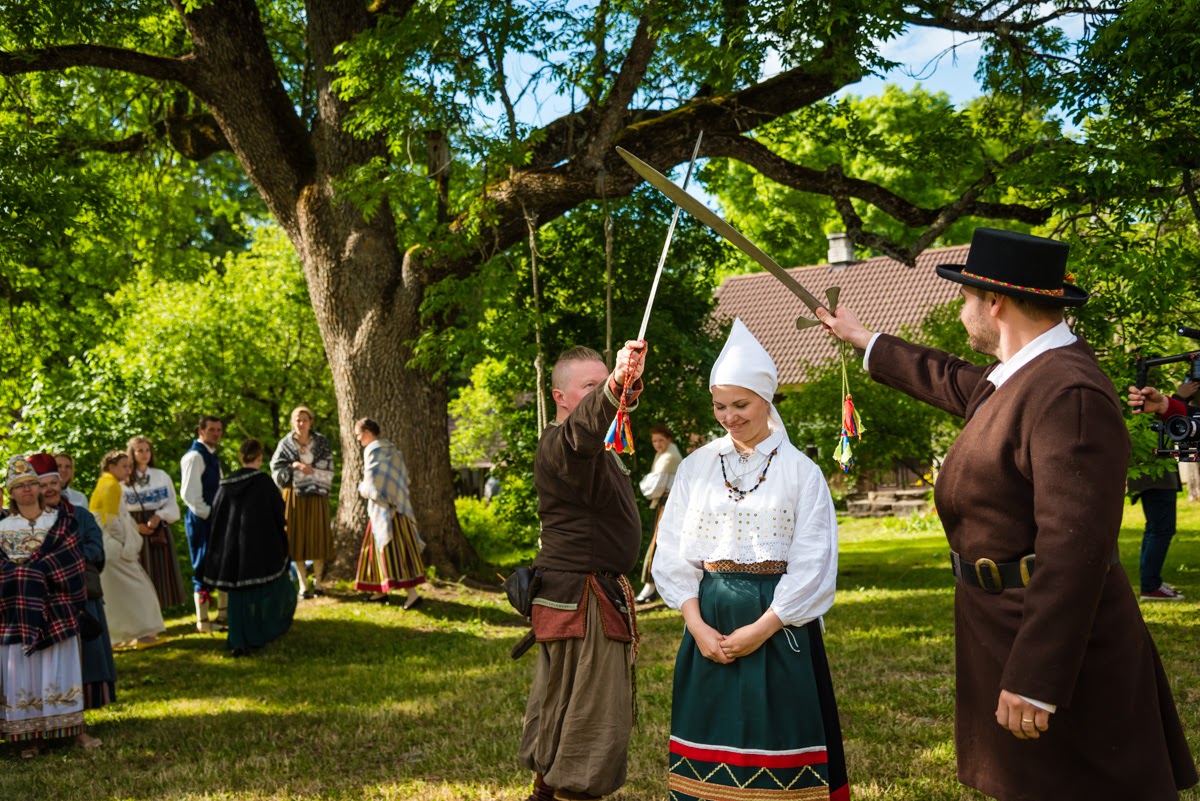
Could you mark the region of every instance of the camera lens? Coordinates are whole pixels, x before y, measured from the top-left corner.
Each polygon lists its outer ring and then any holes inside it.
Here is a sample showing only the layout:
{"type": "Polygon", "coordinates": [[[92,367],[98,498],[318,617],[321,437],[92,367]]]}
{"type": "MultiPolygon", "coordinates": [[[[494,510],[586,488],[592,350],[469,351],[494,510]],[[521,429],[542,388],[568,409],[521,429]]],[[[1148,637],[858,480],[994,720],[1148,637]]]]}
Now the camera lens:
{"type": "Polygon", "coordinates": [[[1179,442],[1195,439],[1200,432],[1200,425],[1196,418],[1176,414],[1167,420],[1165,426],[1165,433],[1172,441],[1179,442]]]}

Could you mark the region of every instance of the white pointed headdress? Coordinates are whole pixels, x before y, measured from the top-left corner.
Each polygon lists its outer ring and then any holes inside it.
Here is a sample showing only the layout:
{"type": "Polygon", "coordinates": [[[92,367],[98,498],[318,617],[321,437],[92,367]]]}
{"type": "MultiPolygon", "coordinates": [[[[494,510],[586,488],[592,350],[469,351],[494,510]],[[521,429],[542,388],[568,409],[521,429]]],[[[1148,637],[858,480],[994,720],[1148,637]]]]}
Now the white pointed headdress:
{"type": "Polygon", "coordinates": [[[709,387],[720,385],[738,386],[752,391],[770,403],[770,428],[781,431],[787,439],[786,429],[772,401],[778,385],[778,372],[770,355],[740,319],[735,319],[728,338],[710,373],[709,387]]]}

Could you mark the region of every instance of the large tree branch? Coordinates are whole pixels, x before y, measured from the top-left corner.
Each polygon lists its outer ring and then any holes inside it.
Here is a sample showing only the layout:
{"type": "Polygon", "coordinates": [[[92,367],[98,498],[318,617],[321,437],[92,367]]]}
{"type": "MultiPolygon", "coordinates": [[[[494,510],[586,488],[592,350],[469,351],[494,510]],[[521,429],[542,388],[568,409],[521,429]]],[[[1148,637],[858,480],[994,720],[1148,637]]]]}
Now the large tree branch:
{"type": "Polygon", "coordinates": [[[199,161],[217,152],[232,150],[215,118],[210,114],[174,115],[154,123],[149,130],[137,133],[120,140],[70,143],[67,149],[74,152],[88,151],[121,154],[143,152],[155,143],[165,140],[179,153],[190,160],[199,161]]]}
{"type": "MultiPolygon", "coordinates": [[[[481,211],[463,214],[450,225],[451,236],[466,231],[479,221],[481,234],[454,256],[420,261],[432,281],[444,275],[465,273],[477,264],[525,238],[526,232],[522,205],[538,214],[539,223],[544,225],[582,202],[603,196],[611,198],[629,195],[641,181],[610,146],[603,149],[601,166],[589,169],[570,145],[596,130],[595,115],[584,112],[554,122],[546,129],[557,144],[538,149],[529,168],[514,171],[505,179],[486,188],[481,211]],[[471,215],[481,213],[482,219],[474,220],[471,215]]],[[[856,68],[845,68],[830,49],[816,63],[793,69],[743,90],[709,98],[697,98],[673,110],[628,112],[627,125],[611,139],[610,145],[619,144],[664,170],[689,159],[699,130],[706,132],[701,156],[709,156],[709,136],[735,136],[821,99],[862,76],[856,68]]]]}
{"type": "Polygon", "coordinates": [[[1197,197],[1197,186],[1192,174],[1191,169],[1185,168],[1182,173],[1181,188],[1188,201],[1195,220],[1200,224],[1200,198],[1197,197]]]}
{"type": "Polygon", "coordinates": [[[115,70],[164,81],[174,81],[190,87],[196,79],[195,58],[190,54],[179,58],[163,57],[122,48],[84,44],[71,44],[52,47],[11,52],[0,50],[0,75],[11,75],[85,67],[115,70]]]}
{"type": "Polygon", "coordinates": [[[793,163],[779,156],[757,140],[741,136],[716,138],[705,150],[707,155],[730,157],[747,164],[777,183],[797,190],[834,197],[855,198],[875,206],[908,227],[938,229],[930,241],[960,216],[985,216],[1038,224],[1046,222],[1050,211],[1019,204],[982,203],[977,198],[987,188],[996,182],[997,166],[1009,167],[1027,158],[1034,152],[1034,145],[1023,148],[1007,156],[1000,165],[988,164],[979,179],[958,199],[940,208],[928,209],[912,203],[882,186],[868,181],[845,177],[838,168],[818,170],[793,163]]]}
{"type": "Polygon", "coordinates": [[[293,236],[297,231],[296,206],[303,188],[312,183],[317,167],[311,138],[284,86],[265,35],[263,22],[254,0],[210,0],[191,12],[184,9],[182,0],[173,0],[193,43],[198,76],[193,92],[207,105],[246,171],[276,219],[293,236]]]}
{"type": "Polygon", "coordinates": [[[925,6],[921,12],[900,12],[899,19],[910,24],[968,33],[993,33],[1003,35],[1032,32],[1049,23],[1065,17],[1077,15],[1098,16],[1113,16],[1122,13],[1125,7],[1121,4],[1111,6],[1082,4],[1057,8],[1039,16],[1031,16],[1015,20],[1009,18],[1022,9],[1040,10],[1043,4],[1038,0],[1020,0],[996,15],[988,15],[999,3],[993,2],[972,13],[964,14],[955,10],[952,3],[938,3],[931,7],[925,6]]]}
{"type": "Polygon", "coordinates": [[[628,52],[611,90],[600,106],[595,119],[595,125],[582,155],[582,165],[589,169],[601,169],[607,151],[611,150],[611,142],[626,123],[629,105],[646,72],[657,43],[657,38],[650,33],[650,18],[644,15],[640,20],[628,52]]]}

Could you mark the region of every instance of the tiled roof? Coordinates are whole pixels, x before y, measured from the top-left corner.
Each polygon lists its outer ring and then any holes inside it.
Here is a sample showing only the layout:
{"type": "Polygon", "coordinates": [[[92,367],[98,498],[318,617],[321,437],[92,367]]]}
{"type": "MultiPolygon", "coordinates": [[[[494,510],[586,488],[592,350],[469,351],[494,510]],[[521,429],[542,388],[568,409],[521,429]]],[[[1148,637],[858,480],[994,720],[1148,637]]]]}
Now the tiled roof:
{"type": "MultiPolygon", "coordinates": [[[[935,266],[948,263],[960,264],[965,261],[969,245],[927,250],[919,256],[914,269],[888,257],[875,257],[831,274],[829,264],[794,268],[787,271],[818,298],[823,299],[826,286],[841,286],[840,304],[850,307],[869,329],[898,334],[903,327],[917,325],[931,309],[958,297],[959,285],[936,276],[935,266]]],[[[823,362],[836,356],[832,338],[820,326],[798,331],[794,322],[798,316],[811,316],[806,307],[770,273],[759,272],[729,278],[718,288],[715,315],[720,318],[740,317],[771,355],[777,366],[781,385],[802,383],[805,379],[805,366],[823,362]]]]}

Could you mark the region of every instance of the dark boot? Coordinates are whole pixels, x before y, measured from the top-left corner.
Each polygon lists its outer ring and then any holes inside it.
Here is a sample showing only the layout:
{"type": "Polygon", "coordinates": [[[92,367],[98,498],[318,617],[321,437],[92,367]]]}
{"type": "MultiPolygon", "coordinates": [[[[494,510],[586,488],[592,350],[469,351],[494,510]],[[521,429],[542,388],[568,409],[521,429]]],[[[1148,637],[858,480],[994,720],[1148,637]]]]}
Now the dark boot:
{"type": "Polygon", "coordinates": [[[535,774],[533,787],[533,791],[526,801],[555,801],[555,789],[546,785],[541,774],[535,774]]]}
{"type": "Polygon", "coordinates": [[[554,801],[602,801],[603,796],[595,796],[580,792],[565,790],[555,790],[553,797],[554,801]]]}

